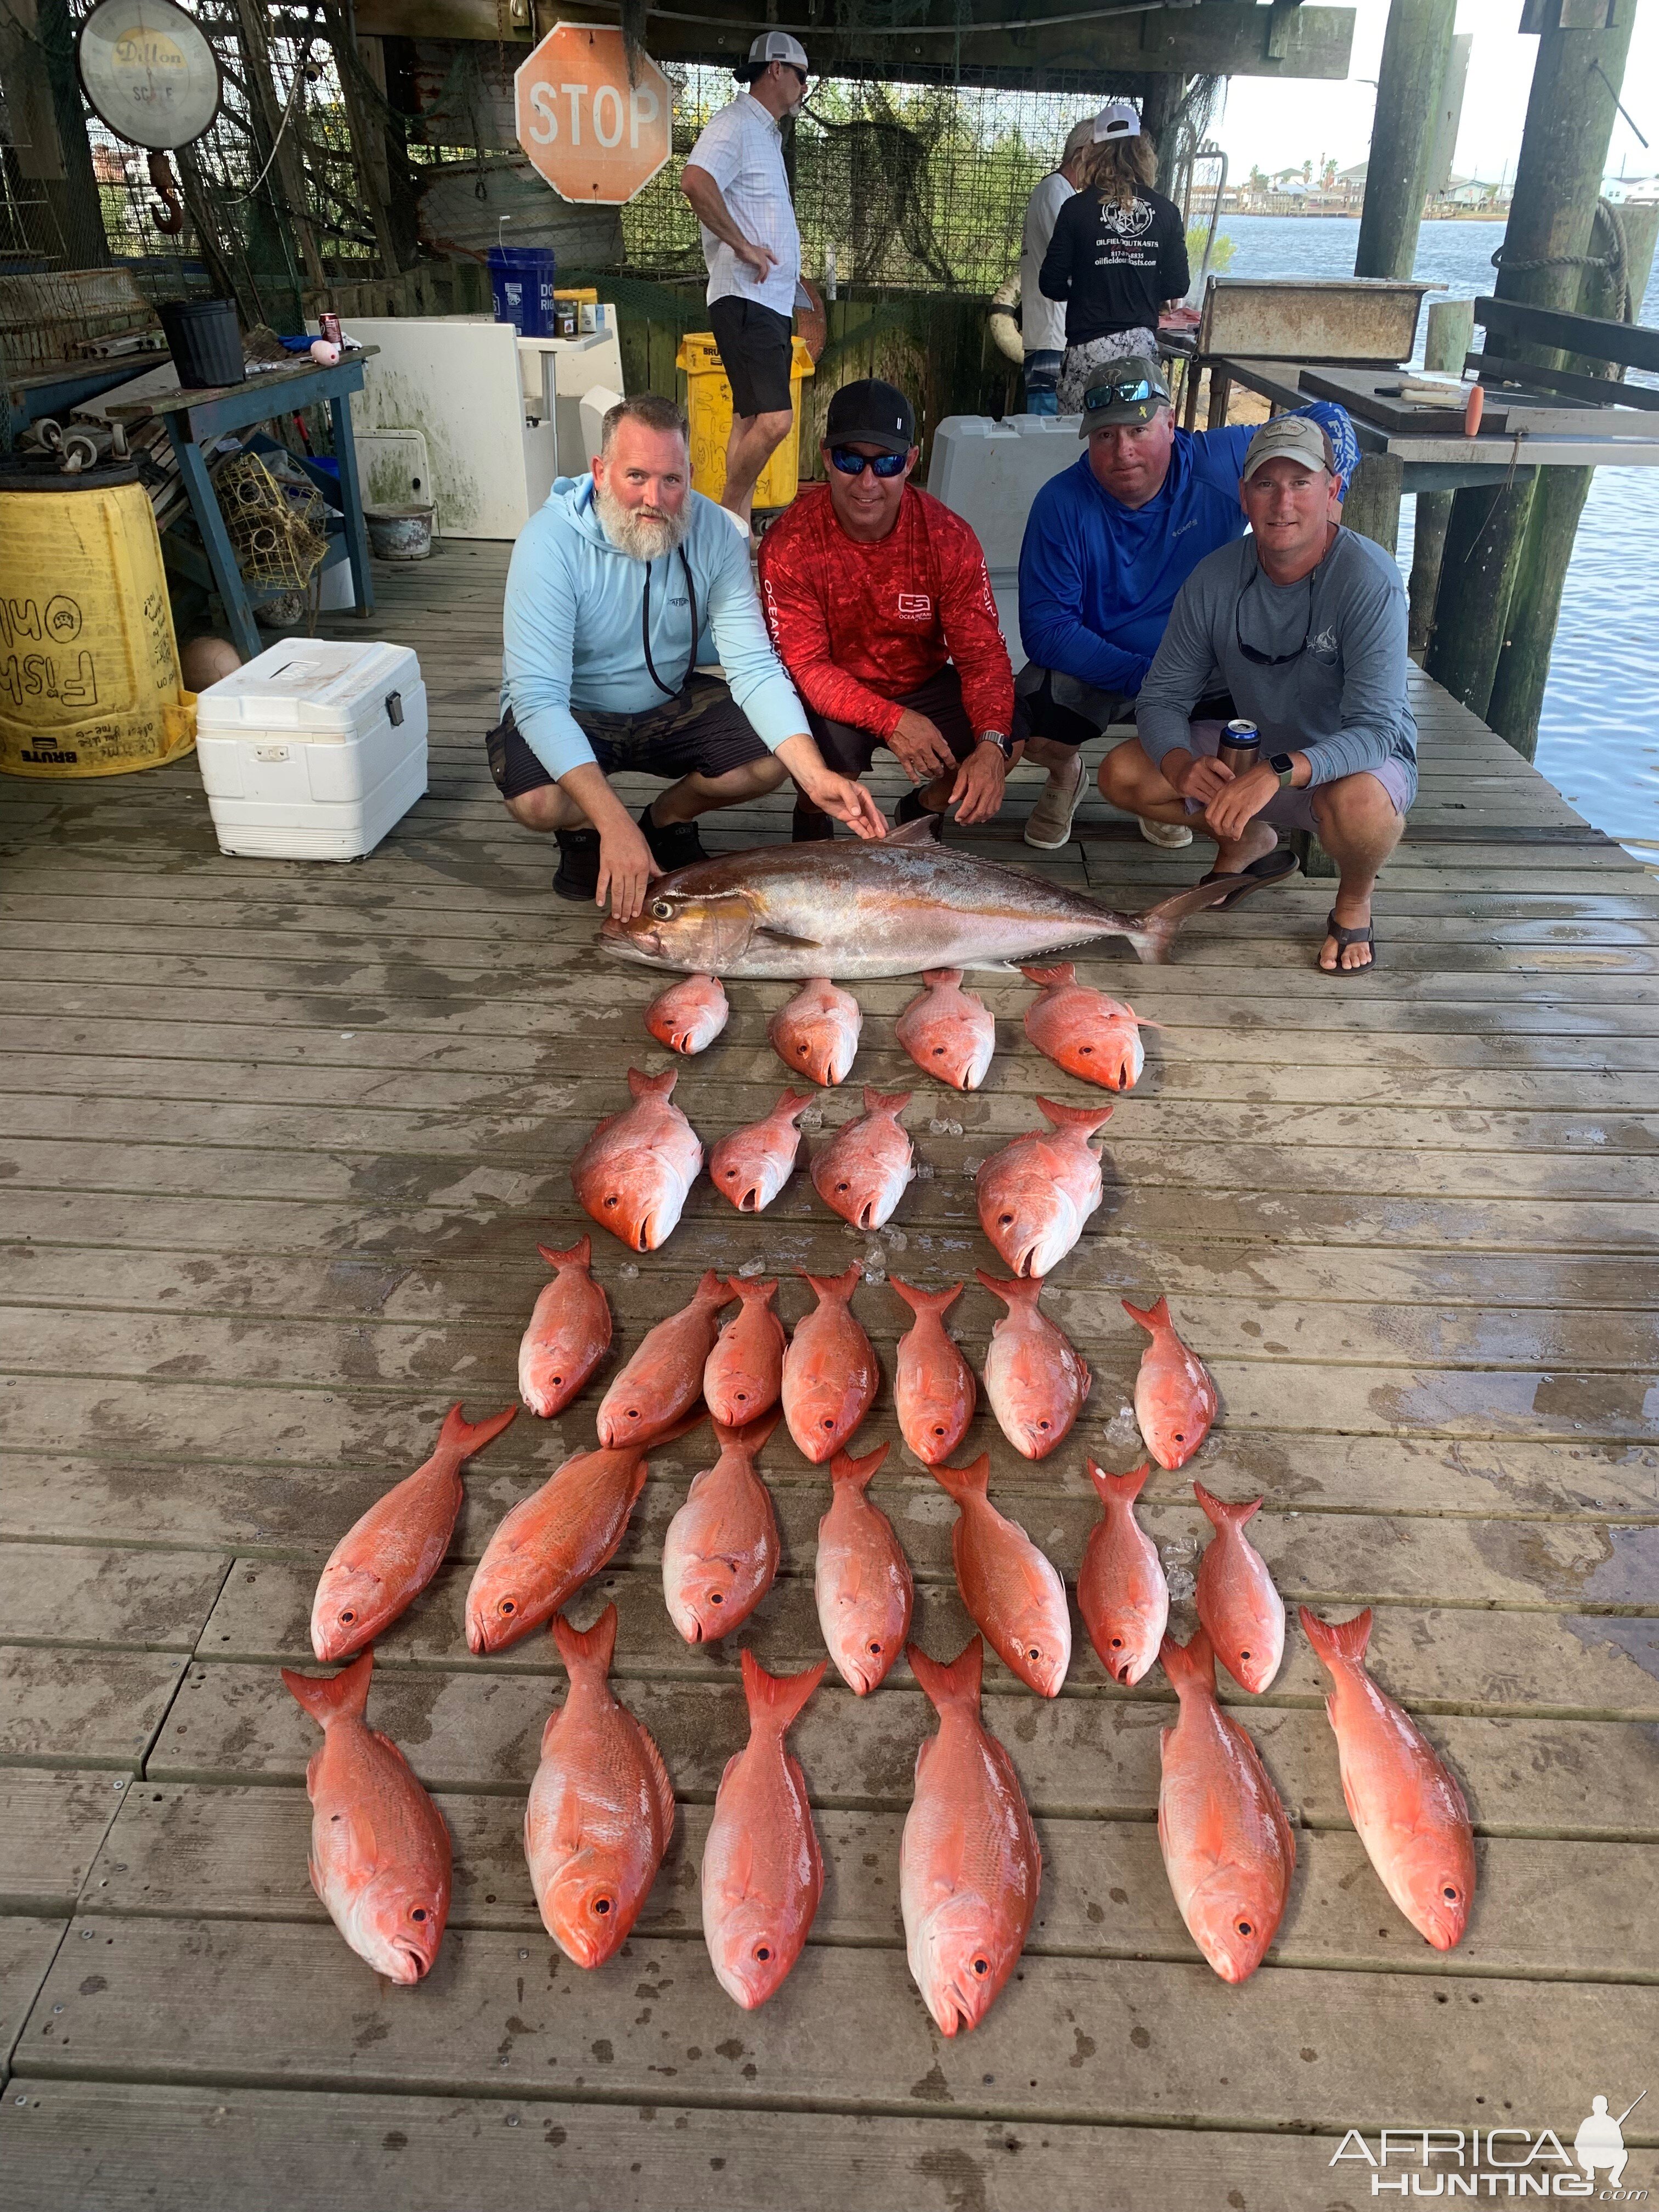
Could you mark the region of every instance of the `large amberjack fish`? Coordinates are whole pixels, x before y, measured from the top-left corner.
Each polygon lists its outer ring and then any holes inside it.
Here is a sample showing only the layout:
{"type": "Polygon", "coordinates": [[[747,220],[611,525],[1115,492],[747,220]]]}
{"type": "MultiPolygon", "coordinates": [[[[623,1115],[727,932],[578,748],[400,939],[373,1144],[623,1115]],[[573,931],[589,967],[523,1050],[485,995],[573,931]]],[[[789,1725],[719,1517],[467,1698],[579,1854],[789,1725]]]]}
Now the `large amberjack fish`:
{"type": "Polygon", "coordinates": [[[932,1661],[913,1644],[906,1650],[912,1670],[939,1715],[939,1730],[919,1747],[912,1805],[905,1820],[901,1847],[901,1906],[910,1972],[934,2021],[947,2038],[980,2025],[1018,1961],[1035,1914],[1042,1867],[1037,1838],[1011,1758],[980,1718],[982,1642],[976,1636],[948,1667],[932,1661]]]}
{"type": "Polygon", "coordinates": [[[841,1277],[804,1276],[817,1295],[818,1304],[797,1323],[784,1361],[781,1396],[789,1433],[804,1456],[815,1465],[825,1462],[851,1438],[870,1407],[880,1376],[871,1340],[850,1310],[851,1293],[862,1279],[862,1269],[856,1261],[841,1277]]]}
{"type": "Polygon", "coordinates": [[[696,1646],[731,1634],[745,1620],[773,1584],[781,1553],[774,1501],[754,1462],[778,1422],[775,1413],[738,1431],[714,1425],[719,1455],[715,1465],[696,1474],[686,1498],[673,1516],[663,1540],[662,1573],[665,1605],[675,1626],[687,1643],[696,1646]]]}
{"type": "Polygon", "coordinates": [[[658,1747],[645,1727],[617,1701],[608,1683],[617,1628],[617,1607],[611,1603],[590,1631],[580,1632],[556,1613],[550,1630],[569,1676],[568,1695],[546,1723],[526,1811],[523,1844],[542,1923],[568,1957],[586,1970],[605,1964],[626,1939],[651,1890],[672,1832],[676,1816],[673,1789],[658,1747]]]}
{"type": "Polygon", "coordinates": [[[823,1863],[802,1771],[785,1744],[786,1733],[823,1678],[826,1660],[793,1677],[773,1677],[744,1650],[740,1661],[751,1729],[748,1746],[728,1762],[719,1787],[701,1868],[702,1925],[711,1963],[722,1988],[746,2011],[764,2003],[787,1977],[805,1943],[823,1891],[823,1863]]]}
{"type": "Polygon", "coordinates": [[[1430,1944],[1442,1951],[1455,1948],[1465,1931],[1474,1894],[1477,1869],[1467,1802],[1457,1782],[1408,1713],[1380,1687],[1364,1665],[1373,1614],[1369,1608],[1344,1624],[1326,1623],[1304,1606],[1299,1615],[1310,1644],[1334,1679],[1326,1710],[1337,1740],[1345,1802],[1369,1859],[1398,1909],[1430,1944]]]}
{"type": "Polygon", "coordinates": [[[1125,1474],[1109,1474],[1091,1459],[1086,1469],[1102,1503],[1103,1516],[1091,1532],[1077,1581],[1078,1605],[1098,1656],[1114,1680],[1131,1687],[1144,1678],[1160,1651],[1170,1608],[1169,1588],[1157,1547],[1136,1519],[1134,1505],[1152,1470],[1149,1462],[1125,1474]]]}
{"type": "Polygon", "coordinates": [[[859,1696],[867,1695],[879,1685],[906,1643],[912,1616],[915,1584],[908,1559],[888,1517],[868,1497],[868,1486],[889,1454],[885,1443],[860,1460],[839,1452],[831,1462],[832,1503],[819,1524],[815,1573],[815,1596],[822,1633],[838,1672],[859,1696]]]}
{"type": "Polygon", "coordinates": [[[921,1291],[890,1275],[889,1286],[914,1313],[914,1323],[899,1341],[896,1360],[895,1401],[900,1430],[907,1445],[925,1465],[932,1467],[948,1458],[967,1433],[976,1404],[976,1386],[971,1369],[945,1327],[945,1316],[963,1290],[960,1282],[936,1293],[921,1291]]]}
{"type": "Polygon", "coordinates": [[[763,1118],[718,1140],[709,1154],[708,1172],[714,1187],[740,1212],[760,1212],[777,1196],[792,1174],[801,1139],[799,1121],[802,1111],[812,1103],[811,1095],[785,1089],[775,1106],[763,1118]]]}
{"type": "Polygon", "coordinates": [[[679,1071],[672,1068],[653,1078],[630,1067],[627,1077],[635,1104],[600,1121],[577,1155],[571,1170],[572,1188],[588,1215],[633,1250],[659,1249],[678,1222],[688,1192],[702,1165],[703,1148],[686,1117],[671,1101],[679,1071]]]}
{"type": "Polygon", "coordinates": [[[1242,1687],[1257,1695],[1271,1686],[1282,1659],[1285,1630],[1285,1610],[1267,1564],[1243,1531],[1262,1504],[1261,1496],[1241,1504],[1221,1500],[1195,1480],[1193,1486],[1197,1501],[1216,1532],[1200,1559],[1196,1579],[1195,1607],[1217,1656],[1242,1687]]]}
{"type": "Polygon", "coordinates": [[[850,1071],[856,1053],[862,1021],[861,1009],[852,994],[836,987],[826,975],[816,975],[768,1021],[768,1036],[779,1056],[790,1069],[825,1087],[841,1084],[850,1071]]]}
{"type": "Polygon", "coordinates": [[[447,1415],[432,1455],[415,1472],[385,1493],[340,1540],[322,1571],[314,1596],[311,1619],[312,1646],[319,1662],[349,1658],[383,1633],[428,1585],[447,1553],[463,1500],[462,1465],[511,1425],[517,1407],[480,1423],[468,1424],[458,1403],[447,1415]]]}
{"type": "Polygon", "coordinates": [[[1295,1861],[1294,1838],[1285,1808],[1251,1737],[1217,1702],[1212,1653],[1202,1626],[1185,1646],[1166,1637],[1160,1650],[1164,1668],[1179,1698],[1179,1720],[1163,1730],[1158,1833],[1170,1885],[1188,1929],[1213,1971],[1226,1983],[1238,1984],[1254,1973],[1275,1936],[1288,1899],[1295,1861]]]}
{"type": "Polygon", "coordinates": [[[364,1717],[373,1670],[373,1652],[366,1652],[340,1674],[323,1680],[282,1669],[282,1679],[301,1708],[324,1729],[324,1741],[307,1766],[307,1790],[313,1810],[309,1872],[313,1889],[349,1946],[379,1973],[400,1984],[413,1984],[430,1971],[441,1942],[451,1899],[452,1848],[445,1821],[397,1744],[368,1726],[364,1717]]]}
{"type": "Polygon", "coordinates": [[[1064,1583],[1056,1569],[1018,1524],[1006,1518],[988,1501],[989,1455],[983,1455],[967,1468],[933,1467],[931,1473],[960,1510],[952,1531],[952,1556],[960,1595],[971,1619],[1012,1672],[1040,1695],[1057,1696],[1069,1666],[1072,1647],[1070,1618],[1064,1583]]]}
{"type": "Polygon", "coordinates": [[[856,1228],[867,1231],[881,1227],[890,1217],[914,1175],[914,1146],[899,1118],[910,1103],[911,1092],[885,1095],[867,1086],[863,1092],[865,1114],[843,1126],[815,1155],[811,1166],[814,1186],[830,1208],[856,1228]]]}
{"type": "Polygon", "coordinates": [[[1090,1140],[1110,1116],[1112,1107],[1081,1109],[1064,1106],[1039,1097],[1033,1102],[1049,1124],[1049,1129],[1021,1135],[984,1160],[976,1175],[975,1191],[979,1218],[987,1237],[1017,1277],[1049,1274],[1076,1243],[1088,1218],[1099,1206],[1103,1191],[1099,1146],[1090,1140]]]}
{"type": "Polygon", "coordinates": [[[1059,1326],[1041,1312],[1039,1301],[1044,1283],[1040,1276],[1000,1279],[976,1269],[977,1280],[1008,1309],[995,1324],[983,1368],[987,1398],[1006,1438],[1024,1457],[1036,1462],[1053,1451],[1070,1431],[1092,1387],[1091,1370],[1059,1326]]]}
{"type": "Polygon", "coordinates": [[[519,1389],[525,1401],[539,1418],[552,1418],[576,1396],[609,1351],[612,1333],[611,1309],[603,1288],[590,1276],[591,1238],[585,1235],[574,1248],[561,1251],[538,1245],[542,1258],[555,1269],[555,1278],[540,1291],[519,1352],[519,1389]]]}
{"type": "Polygon", "coordinates": [[[1151,1341],[1143,1351],[1134,1388],[1134,1408],[1141,1435],[1153,1459],[1166,1470],[1179,1470],[1189,1461],[1206,1438],[1219,1408],[1218,1393],[1206,1367],[1180,1336],[1170,1319],[1167,1297],[1161,1294],[1151,1309],[1142,1310],[1122,1299],[1123,1310],[1150,1334],[1151,1341]]]}
{"type": "Polygon", "coordinates": [[[1069,1073],[1116,1092],[1131,1089],[1143,1070],[1144,1051],[1139,1033],[1143,1026],[1159,1027],[1136,1014],[1130,1006],[1101,992],[1077,984],[1074,966],[1066,963],[1050,967],[1022,966],[1021,974],[1041,988],[1041,995],[1025,1012],[1025,1035],[1039,1051],[1069,1073]]]}
{"type": "Polygon", "coordinates": [[[895,828],[881,841],[848,840],[752,848],[697,862],[653,879],[645,907],[632,921],[605,921],[599,937],[602,951],[650,966],[727,976],[789,980],[833,975],[854,980],[952,968],[999,967],[1105,936],[1127,937],[1143,962],[1167,962],[1181,925],[1191,915],[1259,887],[1258,879],[1236,874],[1192,886],[1138,914],[1119,913],[1026,870],[1002,866],[938,842],[928,820],[895,828]]]}
{"type": "Polygon", "coordinates": [[[778,1282],[733,1276],[726,1286],[740,1302],[739,1314],[724,1325],[704,1366],[702,1388],[704,1400],[714,1421],[738,1429],[761,1418],[778,1403],[781,1389],[782,1366],[787,1340],[783,1325],[772,1306],[778,1282]]]}
{"type": "Polygon", "coordinates": [[[921,975],[926,990],[902,1010],[895,1026],[896,1039],[921,1070],[966,1093],[979,1089],[994,1054],[995,1041],[994,1019],[978,995],[963,991],[961,969],[927,969],[921,975]]]}
{"type": "Polygon", "coordinates": [[[731,1302],[732,1292],[716,1271],[704,1273],[689,1304],[652,1328],[608,1389],[597,1411],[596,1427],[601,1445],[615,1449],[630,1443],[648,1446],[672,1428],[700,1399],[707,1364],[717,1341],[719,1313],[731,1302]]]}
{"type": "Polygon", "coordinates": [[[646,1028],[659,1042],[683,1055],[693,1055],[704,1050],[725,1028],[730,1014],[729,1002],[719,979],[708,975],[694,975],[683,982],[671,986],[654,1000],[645,1015],[646,1028]]]}

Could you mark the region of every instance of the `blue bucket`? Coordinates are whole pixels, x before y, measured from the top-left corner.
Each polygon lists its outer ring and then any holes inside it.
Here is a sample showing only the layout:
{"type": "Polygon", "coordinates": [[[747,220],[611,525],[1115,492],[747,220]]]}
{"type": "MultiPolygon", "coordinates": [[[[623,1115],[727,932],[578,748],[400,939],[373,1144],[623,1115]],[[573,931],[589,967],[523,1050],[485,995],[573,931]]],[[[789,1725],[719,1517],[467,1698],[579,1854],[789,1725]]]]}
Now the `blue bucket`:
{"type": "Polygon", "coordinates": [[[496,321],[512,323],[521,336],[535,337],[556,335],[555,295],[556,256],[551,248],[495,246],[489,249],[488,259],[496,321]]]}

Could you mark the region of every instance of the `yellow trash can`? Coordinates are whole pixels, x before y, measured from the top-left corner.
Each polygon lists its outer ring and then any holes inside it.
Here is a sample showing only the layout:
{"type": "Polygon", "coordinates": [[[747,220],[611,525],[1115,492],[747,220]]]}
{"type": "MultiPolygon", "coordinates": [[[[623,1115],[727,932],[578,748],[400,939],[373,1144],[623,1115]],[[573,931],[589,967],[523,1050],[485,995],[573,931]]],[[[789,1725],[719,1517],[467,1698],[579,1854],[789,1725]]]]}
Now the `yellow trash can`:
{"type": "Polygon", "coordinates": [[[137,481],[76,487],[73,477],[57,477],[47,489],[0,489],[0,774],[61,780],[114,775],[164,763],[190,750],[195,741],[193,703],[183,686],[156,524],[148,493],[137,481]]]}
{"type": "MultiPolygon", "coordinates": [[[[693,488],[717,501],[725,489],[726,447],[732,418],[732,396],[712,332],[690,332],[684,336],[675,365],[688,376],[690,389],[690,441],[693,488]]],[[[793,338],[791,373],[791,399],[794,428],[777,447],[757,481],[752,504],[760,509],[781,508],[792,502],[799,489],[799,458],[802,381],[814,374],[813,360],[803,339],[793,338]]]]}

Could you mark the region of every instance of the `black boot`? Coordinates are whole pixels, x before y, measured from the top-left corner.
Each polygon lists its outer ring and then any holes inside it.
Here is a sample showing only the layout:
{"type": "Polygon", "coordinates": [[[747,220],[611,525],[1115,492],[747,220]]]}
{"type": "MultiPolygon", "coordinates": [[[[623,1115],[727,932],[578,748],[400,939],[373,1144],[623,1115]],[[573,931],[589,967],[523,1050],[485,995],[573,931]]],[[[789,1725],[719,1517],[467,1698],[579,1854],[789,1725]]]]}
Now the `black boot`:
{"type": "Polygon", "coordinates": [[[600,864],[600,840],[598,831],[585,830],[556,830],[555,836],[560,855],[559,865],[552,883],[556,895],[573,902],[592,901],[596,898],[600,864]]]}
{"type": "Polygon", "coordinates": [[[653,857],[665,871],[673,871],[709,858],[694,821],[660,825],[653,822],[651,806],[647,805],[639,818],[639,824],[653,857]]]}
{"type": "Polygon", "coordinates": [[[899,826],[927,817],[932,819],[934,836],[941,840],[945,818],[941,811],[926,804],[921,790],[913,788],[901,798],[895,810],[895,821],[899,826]]]}
{"type": "Polygon", "coordinates": [[[831,817],[814,805],[803,796],[796,799],[792,819],[792,842],[830,842],[834,836],[834,822],[831,817]]]}

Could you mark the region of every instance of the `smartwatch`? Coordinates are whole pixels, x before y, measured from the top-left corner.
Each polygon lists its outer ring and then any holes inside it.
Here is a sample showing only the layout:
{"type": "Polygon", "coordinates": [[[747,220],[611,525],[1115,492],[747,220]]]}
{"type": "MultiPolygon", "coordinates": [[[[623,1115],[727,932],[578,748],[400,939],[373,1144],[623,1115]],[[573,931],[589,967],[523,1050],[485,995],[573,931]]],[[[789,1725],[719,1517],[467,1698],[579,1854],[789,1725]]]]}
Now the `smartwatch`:
{"type": "Polygon", "coordinates": [[[979,733],[977,742],[993,744],[1001,753],[1006,762],[1010,761],[1015,740],[1010,734],[994,731],[987,731],[979,733]]]}
{"type": "Polygon", "coordinates": [[[1277,775],[1279,790],[1282,791],[1293,787],[1294,764],[1291,755],[1288,752],[1280,752],[1269,757],[1268,765],[1277,775]]]}

